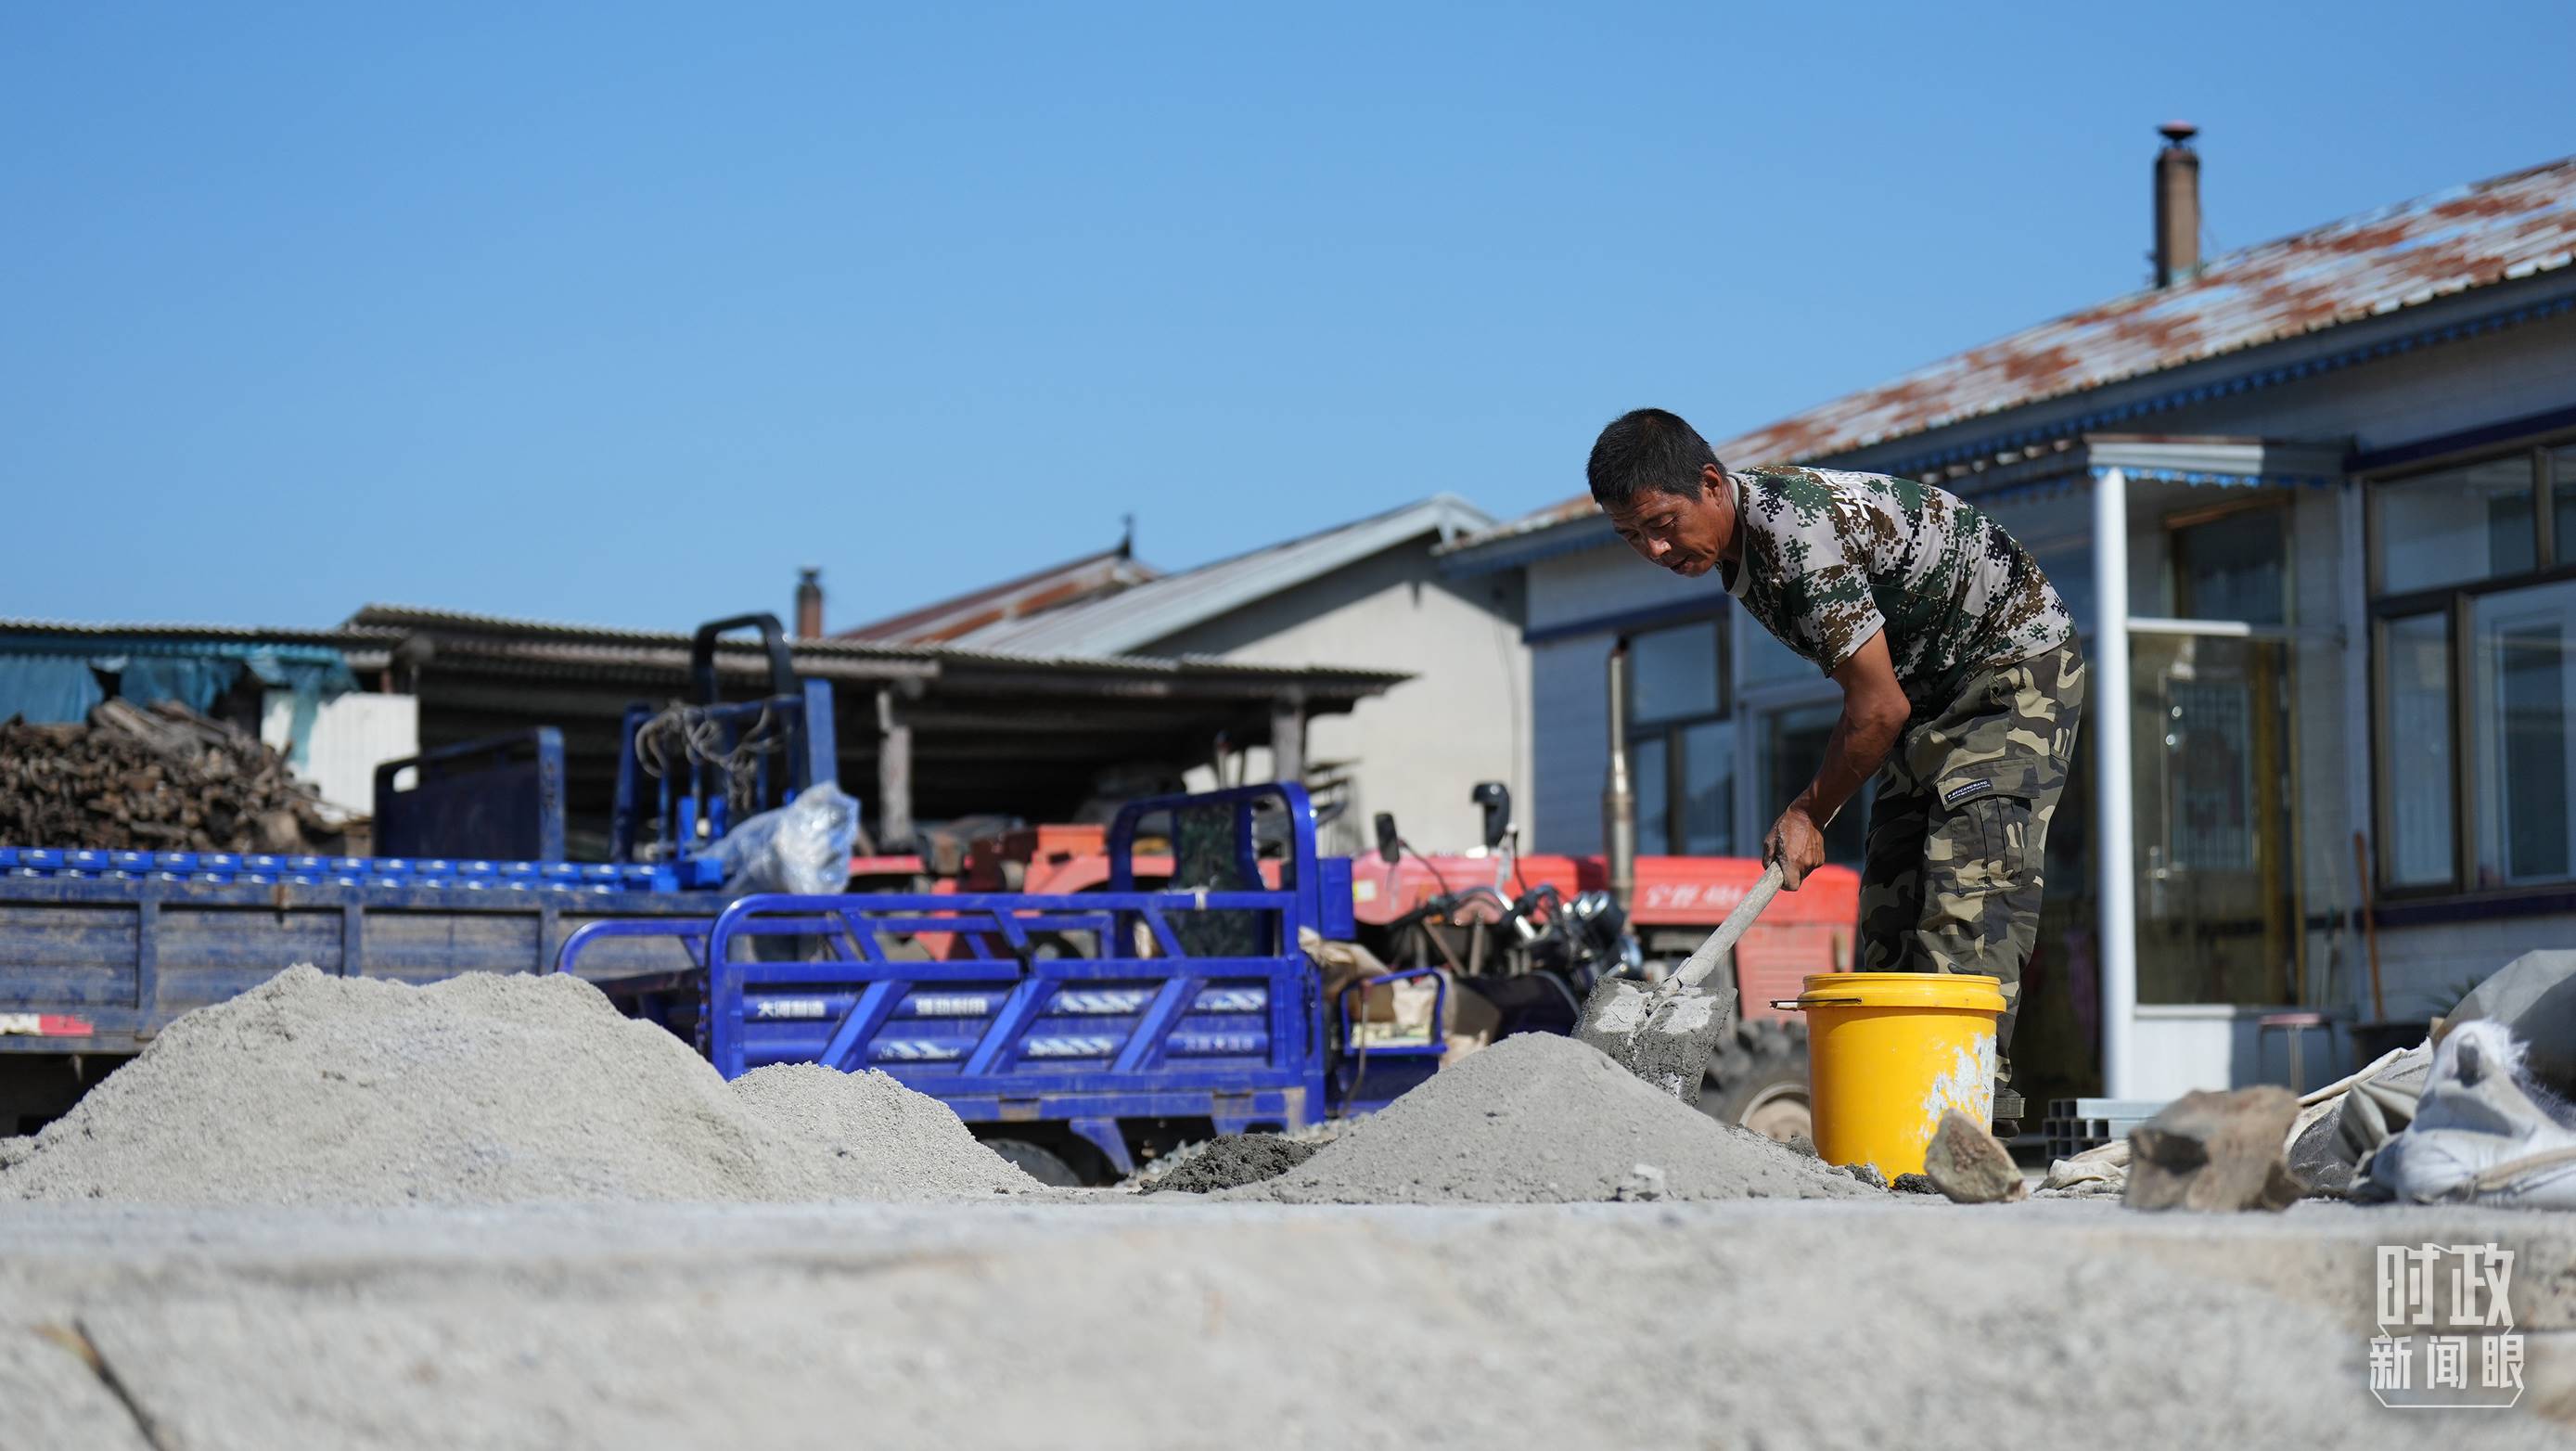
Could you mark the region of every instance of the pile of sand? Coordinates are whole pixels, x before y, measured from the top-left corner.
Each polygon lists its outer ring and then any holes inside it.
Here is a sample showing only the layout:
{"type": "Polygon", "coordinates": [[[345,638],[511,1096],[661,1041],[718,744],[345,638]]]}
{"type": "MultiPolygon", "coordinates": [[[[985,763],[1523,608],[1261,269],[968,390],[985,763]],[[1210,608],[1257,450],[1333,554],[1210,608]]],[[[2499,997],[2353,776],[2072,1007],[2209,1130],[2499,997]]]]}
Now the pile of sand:
{"type": "Polygon", "coordinates": [[[1285,1175],[1225,1191],[1218,1197],[1297,1203],[1581,1202],[1619,1199],[1878,1198],[1881,1194],[1806,1155],[1732,1125],[1721,1124],[1638,1079],[1594,1048],[1568,1038],[1529,1034],[1506,1039],[1445,1069],[1377,1114],[1353,1123],[1337,1140],[1285,1175]]]}
{"type": "Polygon", "coordinates": [[[466,1204],[550,1200],[797,1201],[832,1199],[937,1200],[1036,1191],[1036,1183],[978,1143],[948,1108],[875,1072],[850,1075],[810,1065],[763,1069],[730,1086],[690,1048],[660,1028],[622,1018],[598,990],[574,977],[472,973],[425,987],[331,976],[299,965],[249,993],[181,1016],[145,1051],[34,1138],[0,1140],[0,1199],[100,1199],[177,1204],[466,1204]]]}

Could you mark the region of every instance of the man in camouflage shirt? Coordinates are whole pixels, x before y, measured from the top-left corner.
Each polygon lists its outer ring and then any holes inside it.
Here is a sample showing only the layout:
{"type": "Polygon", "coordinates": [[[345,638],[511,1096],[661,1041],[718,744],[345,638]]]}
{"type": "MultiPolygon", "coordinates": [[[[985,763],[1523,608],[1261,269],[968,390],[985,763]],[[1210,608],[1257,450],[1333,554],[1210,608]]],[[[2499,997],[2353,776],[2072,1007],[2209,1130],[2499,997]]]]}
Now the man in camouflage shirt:
{"type": "MultiPolygon", "coordinates": [[[[1648,561],[1693,578],[1714,570],[1751,618],[1842,686],[1843,706],[1815,778],[1782,813],[1764,841],[1791,891],[1824,859],[1823,828],[1874,774],[1861,895],[1861,967],[1870,971],[1987,973],[2001,981],[2007,1007],[1998,1027],[1998,1053],[2008,1048],[2018,1006],[2019,975],[2035,941],[2047,828],[2066,778],[2086,675],[2067,609],[2025,550],[1986,514],[1939,488],[1877,475],[1788,467],[1729,472],[1688,423],[1663,410],[1637,410],[1611,423],[1598,438],[1587,466],[1592,493],[1623,539],[1648,561]]],[[[1999,1093],[1998,1120],[2018,1117],[2018,1101],[1999,1093]]]]}

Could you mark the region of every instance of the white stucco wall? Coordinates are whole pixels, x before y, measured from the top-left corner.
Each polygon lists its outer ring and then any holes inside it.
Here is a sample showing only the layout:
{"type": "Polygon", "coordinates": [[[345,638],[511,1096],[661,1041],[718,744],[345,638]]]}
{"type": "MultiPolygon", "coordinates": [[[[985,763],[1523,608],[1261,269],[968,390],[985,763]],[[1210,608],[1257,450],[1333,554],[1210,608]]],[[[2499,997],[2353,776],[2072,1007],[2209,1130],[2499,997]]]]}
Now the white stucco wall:
{"type": "Polygon", "coordinates": [[[1538,633],[1636,611],[1704,602],[1722,609],[1728,599],[1714,574],[1693,580],[1649,565],[1605,532],[1603,546],[1542,560],[1528,570],[1528,629],[1538,633]]]}
{"type": "MultiPolygon", "coordinates": [[[[1513,574],[1446,581],[1431,560],[1428,536],[1146,646],[1136,654],[1205,654],[1268,664],[1381,668],[1408,672],[1416,677],[1344,715],[1319,716],[1308,723],[1307,760],[1356,762],[1357,788],[1345,845],[1367,840],[1373,813],[1391,810],[1407,838],[1422,849],[1464,848],[1480,841],[1481,812],[1468,799],[1475,782],[1498,779],[1510,787],[1526,834],[1532,758],[1530,652],[1521,640],[1522,584],[1513,574]]],[[[1269,756],[1253,752],[1250,778],[1265,778],[1269,756]]]]}
{"type": "Polygon", "coordinates": [[[1526,569],[1529,629],[1542,639],[1531,651],[1532,711],[1536,775],[1530,818],[1536,850],[1581,854],[1603,850],[1600,798],[1607,770],[1607,659],[1618,618],[1648,611],[1694,612],[1700,606],[1722,616],[1731,606],[1714,576],[1691,580],[1647,565],[1613,539],[1608,545],[1540,561],[1526,569]],[[1578,628],[1582,633],[1549,637],[1549,631],[1578,628]]]}

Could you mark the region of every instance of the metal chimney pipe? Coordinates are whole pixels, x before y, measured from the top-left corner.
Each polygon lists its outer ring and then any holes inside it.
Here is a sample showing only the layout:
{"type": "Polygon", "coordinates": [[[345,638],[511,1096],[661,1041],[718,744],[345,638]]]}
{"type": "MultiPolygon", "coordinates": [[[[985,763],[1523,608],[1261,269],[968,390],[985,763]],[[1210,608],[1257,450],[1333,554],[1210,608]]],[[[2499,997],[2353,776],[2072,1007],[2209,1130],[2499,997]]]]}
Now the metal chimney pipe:
{"type": "Polygon", "coordinates": [[[1636,804],[1626,737],[1627,711],[1625,668],[1629,644],[1627,636],[1619,636],[1608,654],[1607,681],[1607,706],[1609,741],[1608,774],[1602,798],[1603,821],[1610,893],[1624,914],[1631,910],[1634,891],[1634,867],[1636,851],[1636,804]]]}
{"type": "Polygon", "coordinates": [[[800,569],[800,579],[795,592],[795,635],[801,639],[820,639],[823,634],[823,592],[819,582],[819,568],[808,567],[800,569]]]}
{"type": "Polygon", "coordinates": [[[2158,128],[2168,144],[2159,151],[2154,165],[2155,281],[2159,289],[2194,276],[2200,268],[2199,236],[2200,228],[2199,157],[2188,143],[2197,133],[2196,126],[2175,120],[2158,128]]]}

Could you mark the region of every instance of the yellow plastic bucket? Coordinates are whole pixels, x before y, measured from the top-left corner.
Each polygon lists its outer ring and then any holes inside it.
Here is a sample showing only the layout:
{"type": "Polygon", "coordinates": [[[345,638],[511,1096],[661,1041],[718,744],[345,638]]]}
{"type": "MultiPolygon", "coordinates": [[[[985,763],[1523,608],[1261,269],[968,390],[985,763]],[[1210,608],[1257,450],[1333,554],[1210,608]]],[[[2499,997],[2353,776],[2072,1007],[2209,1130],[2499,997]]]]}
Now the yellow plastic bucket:
{"type": "Polygon", "coordinates": [[[2005,1006],[1998,979],[1990,976],[1928,973],[1844,973],[1806,976],[1802,995],[1774,1006],[1805,1012],[1809,1025],[1809,1078],[1814,1140],[1819,1156],[1830,1165],[1871,1164],[1889,1178],[1923,1171],[1926,1150],[1945,1110],[1956,1109],[1982,1126],[1990,1122],[1997,1066],[1996,1024],[2005,1006]]]}

